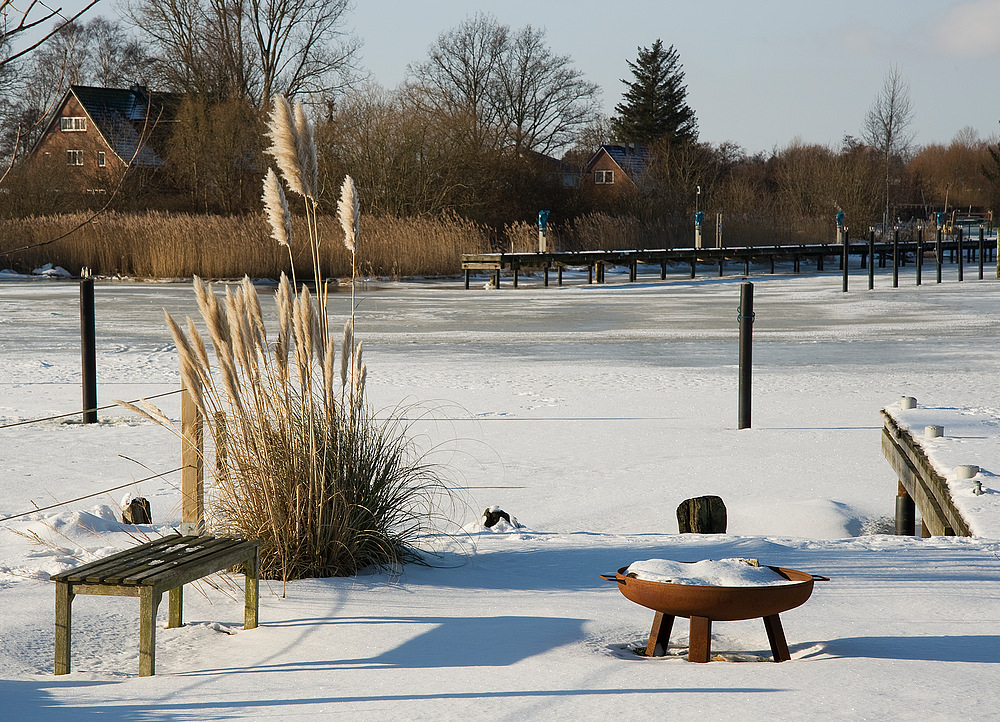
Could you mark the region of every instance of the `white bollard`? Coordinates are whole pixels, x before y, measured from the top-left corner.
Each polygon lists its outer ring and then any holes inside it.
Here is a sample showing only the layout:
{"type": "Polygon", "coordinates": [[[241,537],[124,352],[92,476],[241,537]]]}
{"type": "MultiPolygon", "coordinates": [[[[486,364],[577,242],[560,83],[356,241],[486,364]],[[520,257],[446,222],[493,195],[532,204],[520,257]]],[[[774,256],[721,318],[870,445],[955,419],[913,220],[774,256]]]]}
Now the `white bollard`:
{"type": "Polygon", "coordinates": [[[901,396],[900,401],[900,409],[913,409],[917,407],[917,402],[914,397],[906,396],[901,396]]]}
{"type": "Polygon", "coordinates": [[[924,434],[924,439],[930,439],[942,437],[944,434],[944,427],[939,425],[929,425],[925,427],[924,434]]]}
{"type": "Polygon", "coordinates": [[[979,465],[959,465],[955,467],[954,474],[957,479],[970,479],[974,477],[979,473],[980,469],[979,465]]]}

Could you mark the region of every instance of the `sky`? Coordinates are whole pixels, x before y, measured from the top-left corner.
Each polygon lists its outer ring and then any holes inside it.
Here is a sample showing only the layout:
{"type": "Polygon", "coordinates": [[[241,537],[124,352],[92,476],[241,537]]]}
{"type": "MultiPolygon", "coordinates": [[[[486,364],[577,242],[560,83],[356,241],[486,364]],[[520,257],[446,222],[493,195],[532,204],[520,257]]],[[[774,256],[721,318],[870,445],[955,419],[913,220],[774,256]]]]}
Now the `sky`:
{"type": "Polygon", "coordinates": [[[887,71],[895,64],[909,83],[914,114],[911,128],[916,144],[948,143],[962,127],[971,126],[984,139],[1000,133],[1000,0],[843,0],[836,3],[794,0],[703,0],[697,3],[641,0],[618,4],[588,0],[492,0],[407,3],[357,0],[346,21],[363,42],[363,64],[380,84],[391,88],[403,80],[408,63],[421,61],[439,34],[476,12],[486,12],[516,29],[528,24],[545,29],[553,52],[569,56],[587,79],[601,86],[604,112],[611,115],[624,87],[620,79],[631,77],[626,61],[635,59],[639,47],[648,47],[658,38],[677,49],[685,74],[689,104],[696,112],[701,140],[715,144],[732,140],[752,153],[785,147],[794,141],[838,146],[846,134],[858,136],[866,113],[878,94],[887,71]]]}

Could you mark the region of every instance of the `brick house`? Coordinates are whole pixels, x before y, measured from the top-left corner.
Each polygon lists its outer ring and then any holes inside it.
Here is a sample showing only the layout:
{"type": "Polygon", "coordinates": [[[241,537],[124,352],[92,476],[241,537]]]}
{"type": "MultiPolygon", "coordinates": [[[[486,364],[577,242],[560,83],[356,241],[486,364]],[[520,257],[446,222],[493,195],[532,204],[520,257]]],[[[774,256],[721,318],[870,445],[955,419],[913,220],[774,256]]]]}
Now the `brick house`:
{"type": "Polygon", "coordinates": [[[592,193],[607,196],[617,196],[627,190],[635,190],[646,171],[650,155],[647,147],[631,143],[602,145],[585,166],[581,185],[592,193]]]}
{"type": "Polygon", "coordinates": [[[155,175],[164,162],[162,156],[164,144],[169,137],[182,96],[174,93],[153,93],[138,85],[125,89],[72,85],[58,105],[39,139],[28,154],[28,163],[35,164],[32,170],[45,171],[54,188],[102,195],[117,187],[126,171],[141,174],[144,181],[155,175]]]}

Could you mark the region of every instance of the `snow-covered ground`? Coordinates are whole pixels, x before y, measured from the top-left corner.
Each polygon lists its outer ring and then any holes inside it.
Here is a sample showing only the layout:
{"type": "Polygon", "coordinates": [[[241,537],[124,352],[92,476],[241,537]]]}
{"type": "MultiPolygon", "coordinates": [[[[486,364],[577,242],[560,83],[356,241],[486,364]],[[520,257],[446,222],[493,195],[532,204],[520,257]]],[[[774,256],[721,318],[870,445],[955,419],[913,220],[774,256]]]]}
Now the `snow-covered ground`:
{"type": "MultiPolygon", "coordinates": [[[[344,579],[310,580],[262,587],[261,628],[242,631],[242,599],[222,579],[186,593],[185,628],[157,631],[157,676],[139,679],[136,600],[85,596],[74,601],[73,673],[52,676],[54,587],[47,575],[133,542],[114,516],[125,492],[150,498],[156,533],[180,520],[177,475],[0,523],[0,690],[4,718],[239,719],[285,718],[428,719],[608,719],[614,717],[953,719],[991,717],[1000,705],[1000,539],[889,537],[897,481],[880,451],[880,409],[910,394],[924,407],[971,410],[998,423],[1000,284],[995,279],[958,281],[948,265],[944,283],[914,287],[910,265],[896,290],[882,270],[871,293],[860,275],[843,295],[839,274],[755,276],[753,429],[736,430],[739,278],[626,282],[622,274],[608,274],[606,286],[588,286],[572,273],[562,289],[525,278],[518,290],[464,290],[455,282],[376,284],[362,292],[357,335],[364,340],[371,400],[380,409],[417,403],[405,412],[456,485],[453,534],[432,540],[432,565],[344,579]],[[747,558],[828,576],[805,605],[781,615],[793,660],[780,664],[725,661],[694,665],[683,659],[687,622],[675,623],[670,657],[640,658],[653,613],[630,602],[598,575],[647,559],[689,560],[747,558]],[[677,535],[675,508],[685,497],[719,494],[728,507],[728,535],[677,535]],[[494,504],[515,515],[523,527],[476,528],[477,515],[494,504]]],[[[179,443],[165,430],[112,408],[90,427],[70,418],[1,429],[4,471],[0,478],[0,518],[99,491],[179,466],[179,443]]],[[[0,279],[0,426],[80,407],[78,292],[73,282],[0,279]]],[[[179,385],[176,356],[161,314],[195,315],[191,285],[116,283],[97,284],[99,397],[102,403],[171,391],[179,385]]],[[[713,651],[729,661],[769,657],[764,624],[754,620],[713,625],[713,651]]],[[[978,458],[986,491],[996,495],[1000,458],[978,458]]],[[[335,322],[346,318],[349,298],[333,297],[335,322]]],[[[175,396],[160,403],[171,417],[179,416],[175,396]]]]}

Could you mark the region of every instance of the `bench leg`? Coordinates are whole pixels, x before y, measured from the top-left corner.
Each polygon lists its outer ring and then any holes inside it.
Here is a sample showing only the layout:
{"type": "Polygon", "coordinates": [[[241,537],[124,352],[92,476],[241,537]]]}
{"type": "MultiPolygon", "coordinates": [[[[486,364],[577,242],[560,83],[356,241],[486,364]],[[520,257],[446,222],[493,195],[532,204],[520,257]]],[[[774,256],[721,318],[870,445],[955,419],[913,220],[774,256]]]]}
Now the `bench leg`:
{"type": "Polygon", "coordinates": [[[139,659],[139,676],[151,676],[155,674],[155,653],[156,619],[157,609],[162,597],[162,593],[154,594],[152,587],[142,587],[140,591],[140,636],[139,659]]]}
{"type": "Polygon", "coordinates": [[[71,612],[74,595],[68,583],[56,582],[55,609],[55,645],[54,674],[59,675],[68,674],[71,670],[71,612]]]}
{"type": "Polygon", "coordinates": [[[694,662],[705,663],[709,661],[710,657],[711,637],[711,620],[705,617],[691,616],[690,622],[688,662],[694,662]]]}
{"type": "Polygon", "coordinates": [[[259,603],[259,551],[256,547],[253,553],[247,560],[245,566],[245,610],[244,629],[255,629],[258,625],[259,603]]]}
{"type": "Polygon", "coordinates": [[[183,626],[183,585],[182,585],[168,591],[168,628],[177,628],[183,626]]]}
{"type": "Polygon", "coordinates": [[[650,634],[645,653],[647,657],[660,656],[664,656],[667,651],[669,639],[674,619],[674,615],[667,615],[661,612],[656,612],[650,634]]]}
{"type": "Polygon", "coordinates": [[[780,621],[778,613],[763,618],[764,623],[772,653],[775,662],[787,661],[791,659],[787,644],[780,621]]]}

